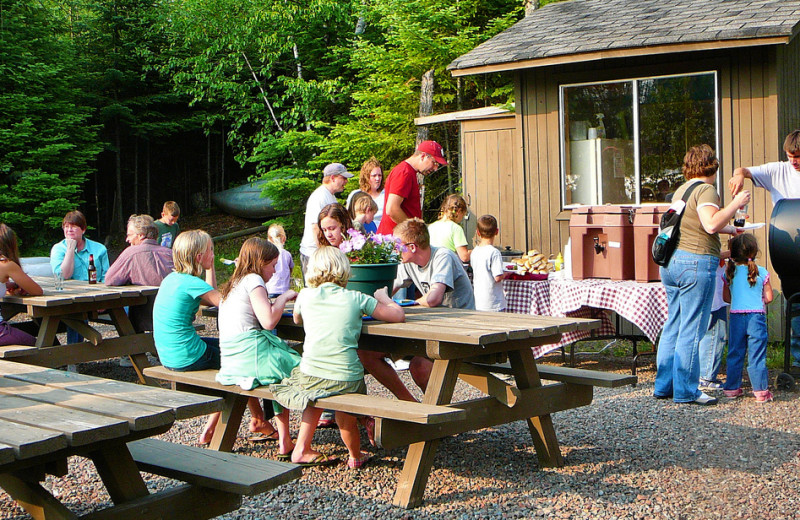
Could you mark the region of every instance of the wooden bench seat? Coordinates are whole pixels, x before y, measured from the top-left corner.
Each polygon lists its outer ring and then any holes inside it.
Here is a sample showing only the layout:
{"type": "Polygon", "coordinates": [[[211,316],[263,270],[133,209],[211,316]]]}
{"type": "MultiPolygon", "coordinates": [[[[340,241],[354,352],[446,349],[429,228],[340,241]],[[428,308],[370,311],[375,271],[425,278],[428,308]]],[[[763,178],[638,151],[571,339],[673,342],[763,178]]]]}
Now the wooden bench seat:
{"type": "MultiPolygon", "coordinates": [[[[403,401],[371,395],[347,394],[322,398],[316,401],[315,406],[322,408],[356,414],[421,424],[435,424],[466,419],[466,411],[456,408],[403,401]]],[[[190,387],[192,391],[205,390],[220,394],[235,394],[251,397],[273,399],[273,394],[265,387],[260,387],[247,391],[236,385],[223,385],[214,380],[218,370],[209,370],[186,372],[172,371],[162,366],[147,367],[144,371],[146,376],[190,387]]]]}
{"type": "MultiPolygon", "coordinates": [[[[550,365],[537,364],[536,367],[541,378],[546,380],[611,388],[615,388],[628,385],[636,385],[638,381],[637,376],[607,372],[601,372],[597,371],[550,365]]],[[[493,365],[481,364],[473,364],[490,372],[512,375],[511,366],[507,363],[493,365]]]]}
{"type": "Polygon", "coordinates": [[[8,359],[27,355],[31,354],[36,353],[38,349],[37,347],[21,345],[7,345],[5,346],[0,346],[0,358],[4,359],[8,359]]]}
{"type": "Polygon", "coordinates": [[[177,444],[155,439],[144,439],[128,443],[128,448],[141,471],[160,475],[203,487],[241,495],[254,495],[262,493],[300,477],[303,471],[300,466],[271,460],[177,444]]]}

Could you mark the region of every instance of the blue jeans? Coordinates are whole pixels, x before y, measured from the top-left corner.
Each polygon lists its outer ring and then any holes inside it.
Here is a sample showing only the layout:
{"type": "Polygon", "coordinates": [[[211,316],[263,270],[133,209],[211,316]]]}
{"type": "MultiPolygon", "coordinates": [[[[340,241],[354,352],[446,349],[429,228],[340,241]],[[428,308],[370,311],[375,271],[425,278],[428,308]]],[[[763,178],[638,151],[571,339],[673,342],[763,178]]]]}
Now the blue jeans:
{"type": "Polygon", "coordinates": [[[700,379],[708,381],[716,381],[719,371],[725,343],[727,339],[728,319],[728,309],[726,305],[721,308],[711,312],[709,327],[699,344],[700,372],[700,379]]]}
{"type": "Polygon", "coordinates": [[[719,258],[711,255],[702,255],[676,250],[667,266],[660,268],[661,281],[665,288],[668,304],[668,317],[659,341],[657,355],[657,373],[655,382],[654,395],[661,397],[673,396],[673,400],[678,403],[691,402],[697,399],[701,393],[698,388],[700,371],[699,344],[708,327],[712,302],[716,283],[714,278],[719,258]]]}
{"type": "Polygon", "coordinates": [[[206,349],[202,357],[190,365],[181,368],[165,367],[170,370],[182,372],[203,370],[210,369],[219,369],[221,356],[220,351],[219,338],[202,337],[200,338],[206,345],[206,349]]]}
{"type": "Polygon", "coordinates": [[[766,365],[766,355],[768,334],[765,313],[730,313],[730,333],[727,363],[727,377],[723,389],[728,390],[735,390],[740,388],[745,354],[748,354],[748,373],[752,387],[754,391],[768,390],[768,373],[766,365]]]}

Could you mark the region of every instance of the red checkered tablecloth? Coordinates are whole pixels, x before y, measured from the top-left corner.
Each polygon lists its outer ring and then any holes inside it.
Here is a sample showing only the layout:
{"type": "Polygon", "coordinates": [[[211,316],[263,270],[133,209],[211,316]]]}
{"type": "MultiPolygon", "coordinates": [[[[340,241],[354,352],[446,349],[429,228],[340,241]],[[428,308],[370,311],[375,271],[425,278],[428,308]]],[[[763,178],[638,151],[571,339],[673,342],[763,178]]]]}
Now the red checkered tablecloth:
{"type": "MultiPolygon", "coordinates": [[[[612,310],[641,329],[653,344],[667,319],[667,302],[663,285],[659,283],[641,283],[633,281],[614,281],[602,279],[571,280],[563,279],[550,279],[543,281],[527,281],[505,280],[503,284],[507,300],[507,312],[541,315],[578,317],[600,319],[601,327],[594,332],[602,336],[614,335],[615,330],[605,310],[612,310]]],[[[559,344],[547,345],[534,348],[534,354],[537,358],[546,353],[579,340],[590,337],[590,331],[579,331],[564,334],[559,344]]]]}

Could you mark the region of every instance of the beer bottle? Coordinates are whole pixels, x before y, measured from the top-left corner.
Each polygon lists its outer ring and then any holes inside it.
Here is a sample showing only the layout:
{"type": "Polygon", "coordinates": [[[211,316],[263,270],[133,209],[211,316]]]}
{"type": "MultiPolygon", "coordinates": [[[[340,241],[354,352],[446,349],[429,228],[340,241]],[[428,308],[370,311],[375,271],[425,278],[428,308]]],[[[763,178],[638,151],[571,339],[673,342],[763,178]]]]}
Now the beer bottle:
{"type": "Polygon", "coordinates": [[[89,260],[88,271],[88,284],[97,284],[97,273],[94,261],[93,255],[90,254],[89,260]]]}

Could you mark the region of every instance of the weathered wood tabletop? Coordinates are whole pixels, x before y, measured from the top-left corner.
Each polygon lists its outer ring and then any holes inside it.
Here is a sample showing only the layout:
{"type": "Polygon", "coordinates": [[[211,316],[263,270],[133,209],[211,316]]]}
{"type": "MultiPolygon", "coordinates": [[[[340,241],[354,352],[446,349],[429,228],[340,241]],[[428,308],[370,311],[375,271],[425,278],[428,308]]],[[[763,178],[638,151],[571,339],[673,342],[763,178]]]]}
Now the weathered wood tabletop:
{"type": "Polygon", "coordinates": [[[0,296],[0,302],[5,320],[19,313],[27,313],[40,325],[36,341],[36,349],[23,349],[3,353],[3,357],[26,363],[51,367],[129,355],[141,382],[148,382],[141,370],[149,365],[145,352],[156,353],[151,333],[137,333],[123,308],[146,303],[148,297],[156,294],[159,287],[147,286],[121,286],[115,287],[75,280],[64,280],[64,290],[56,291],[51,277],[32,277],[45,290],[42,296],[0,296]],[[118,334],[117,338],[103,338],[101,333],[85,320],[101,311],[107,312],[118,334]],[[85,340],[78,344],[56,346],[56,332],[62,322],[81,334],[85,340]]]}
{"type": "MultiPolygon", "coordinates": [[[[439,440],[457,434],[520,420],[527,421],[541,467],[559,467],[564,465],[551,419],[551,413],[590,404],[593,396],[592,384],[558,383],[542,385],[532,351],[533,347],[558,341],[562,333],[581,329],[588,330],[599,326],[599,320],[549,317],[443,308],[406,307],[406,322],[388,323],[370,320],[364,320],[359,348],[384,352],[396,358],[417,355],[433,360],[433,369],[422,401],[427,404],[452,406],[467,411],[465,419],[436,424],[418,424],[376,416],[376,436],[386,449],[410,445],[393,503],[408,508],[420,506],[439,440]],[[452,402],[456,382],[459,378],[483,392],[487,397],[464,402],[452,402]],[[492,374],[485,366],[507,361],[517,386],[512,385],[492,374]]],[[[277,327],[280,338],[302,340],[304,335],[302,326],[296,325],[289,316],[283,316],[277,327]]],[[[216,309],[203,309],[204,316],[215,316],[216,309]]]]}
{"type": "Polygon", "coordinates": [[[125,443],[166,432],[176,420],[207,414],[222,409],[220,398],[198,395],[110,380],[15,362],[0,360],[0,486],[35,518],[76,518],[69,510],[38,483],[47,474],[63,475],[67,473],[67,457],[75,454],[92,460],[113,501],[118,505],[144,497],[152,497],[153,505],[159,500],[177,500],[180,493],[164,494],[160,499],[150,495],[125,443]]]}

